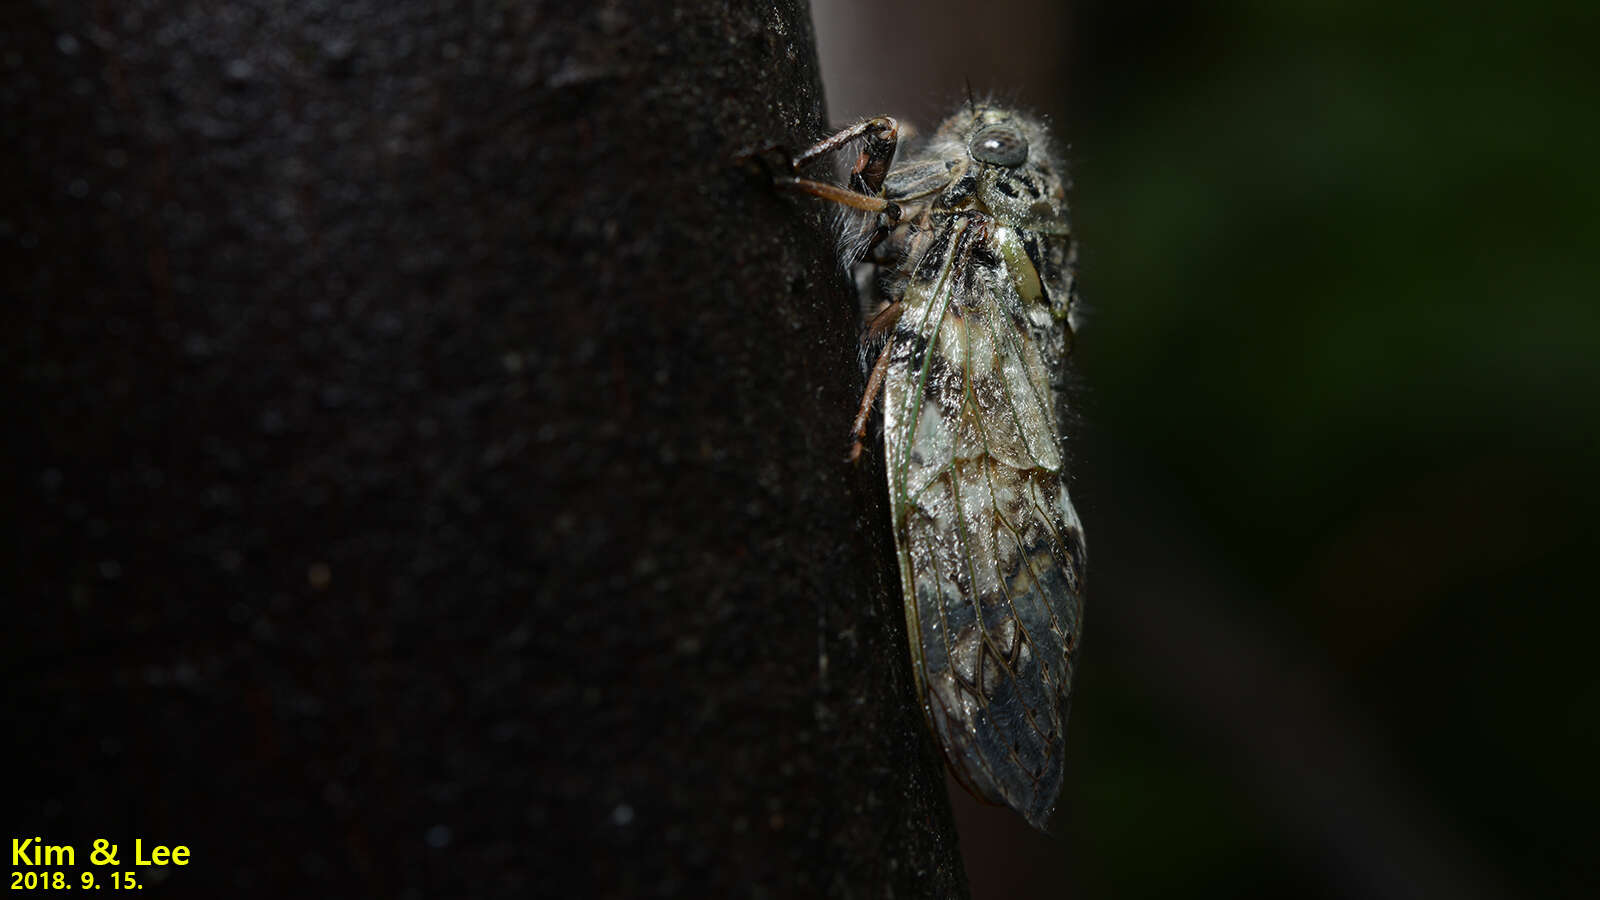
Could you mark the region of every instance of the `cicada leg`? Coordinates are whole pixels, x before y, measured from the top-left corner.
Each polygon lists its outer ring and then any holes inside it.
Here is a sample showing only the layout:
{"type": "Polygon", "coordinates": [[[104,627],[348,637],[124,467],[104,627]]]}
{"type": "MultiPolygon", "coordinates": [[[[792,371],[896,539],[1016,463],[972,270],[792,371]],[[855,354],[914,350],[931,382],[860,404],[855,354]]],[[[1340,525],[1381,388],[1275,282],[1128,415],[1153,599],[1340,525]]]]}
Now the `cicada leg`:
{"type": "Polygon", "coordinates": [[[853,463],[858,460],[863,450],[863,443],[872,407],[883,386],[883,382],[889,366],[894,342],[892,338],[886,341],[870,374],[852,429],[853,441],[848,460],[853,463]]]}
{"type": "MultiPolygon", "coordinates": [[[[859,121],[816,143],[788,159],[788,172],[773,172],[772,179],[776,186],[817,197],[846,207],[880,216],[873,234],[865,244],[863,252],[869,252],[900,222],[901,210],[899,204],[883,196],[883,188],[898,145],[900,126],[894,117],[880,116],[859,121]],[[808,178],[799,174],[803,167],[858,142],[861,148],[849,176],[849,187],[844,187],[808,178]]],[[[854,438],[849,456],[851,462],[859,460],[872,407],[881,389],[889,365],[893,341],[886,342],[870,374],[852,430],[854,438]]],[[[901,305],[895,302],[878,311],[869,325],[869,338],[877,336],[889,328],[898,317],[901,305]]],[[[771,145],[740,154],[740,158],[760,162],[770,170],[781,167],[763,159],[761,155],[781,152],[779,147],[771,145]]]]}
{"type": "Polygon", "coordinates": [[[900,215],[899,205],[880,196],[898,144],[900,126],[893,117],[881,116],[856,123],[820,141],[789,159],[789,171],[773,175],[774,184],[784,188],[811,195],[850,208],[884,215],[889,226],[898,222],[900,215]],[[802,167],[857,142],[861,141],[861,149],[851,170],[848,188],[817,181],[799,174],[802,167]]]}
{"type": "Polygon", "coordinates": [[[900,126],[893,117],[880,116],[858,122],[815,144],[792,159],[791,166],[795,171],[815,160],[838,150],[859,139],[863,141],[862,148],[851,173],[850,186],[854,191],[871,196],[880,192],[897,148],[900,126]]]}

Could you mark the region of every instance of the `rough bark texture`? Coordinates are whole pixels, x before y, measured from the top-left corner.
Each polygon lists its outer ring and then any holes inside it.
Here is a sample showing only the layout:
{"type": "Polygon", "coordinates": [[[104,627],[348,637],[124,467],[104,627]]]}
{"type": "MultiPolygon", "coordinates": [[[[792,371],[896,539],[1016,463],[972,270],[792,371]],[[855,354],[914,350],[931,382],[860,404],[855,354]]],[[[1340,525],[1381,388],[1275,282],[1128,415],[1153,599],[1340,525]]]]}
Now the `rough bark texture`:
{"type": "Polygon", "coordinates": [[[800,3],[184,3],[131,2],[10,7],[0,39],[6,149],[0,258],[10,299],[0,342],[13,412],[5,465],[14,514],[12,611],[3,643],[12,747],[33,762],[10,783],[12,833],[87,849],[94,838],[190,845],[189,867],[144,873],[170,896],[948,896],[964,891],[938,760],[914,706],[878,465],[843,465],[860,379],[855,314],[812,206],[776,195],[728,162],[741,145],[813,138],[824,126],[808,16],[800,3]]]}

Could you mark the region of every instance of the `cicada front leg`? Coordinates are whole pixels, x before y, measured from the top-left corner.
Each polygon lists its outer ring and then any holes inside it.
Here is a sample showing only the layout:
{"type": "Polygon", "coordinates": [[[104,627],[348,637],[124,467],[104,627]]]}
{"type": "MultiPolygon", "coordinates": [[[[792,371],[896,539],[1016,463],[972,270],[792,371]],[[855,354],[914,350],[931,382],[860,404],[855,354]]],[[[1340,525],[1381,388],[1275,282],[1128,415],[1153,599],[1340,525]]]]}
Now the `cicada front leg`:
{"type": "MultiPolygon", "coordinates": [[[[791,157],[775,145],[742,154],[742,158],[761,161],[771,174],[773,183],[781,188],[817,197],[850,209],[878,215],[871,235],[855,247],[851,259],[858,259],[870,253],[899,223],[902,213],[900,205],[884,197],[884,186],[898,147],[900,126],[894,117],[880,116],[858,121],[791,157]],[[807,165],[857,144],[861,147],[850,170],[847,187],[816,180],[800,174],[807,165]],[[772,160],[772,156],[783,156],[785,165],[772,160]]],[[[880,390],[890,357],[891,341],[884,347],[872,369],[852,430],[853,441],[849,455],[852,462],[859,459],[872,406],[880,390]]],[[[883,331],[869,327],[868,339],[877,338],[883,331]]],[[[892,323],[894,315],[884,316],[881,309],[877,318],[892,323]]],[[[898,314],[898,302],[889,308],[898,314]]]]}
{"type": "Polygon", "coordinates": [[[813,145],[792,160],[792,169],[797,172],[804,166],[819,158],[835,152],[858,140],[862,140],[862,148],[850,175],[850,188],[859,193],[875,197],[880,193],[898,144],[900,126],[893,117],[879,116],[858,122],[813,145]]]}
{"type": "MultiPolygon", "coordinates": [[[[860,250],[862,255],[870,253],[899,222],[901,211],[899,205],[883,197],[883,188],[898,145],[899,125],[893,117],[881,116],[859,122],[815,144],[793,159],[792,168],[797,172],[806,164],[860,141],[861,149],[850,173],[848,190],[797,176],[774,179],[780,185],[856,209],[879,214],[876,229],[860,250]]],[[[872,408],[881,390],[894,343],[886,341],[870,373],[851,432],[853,439],[848,458],[851,463],[859,461],[872,408]]],[[[869,327],[868,338],[874,338],[881,332],[869,327]]],[[[890,308],[898,312],[898,302],[890,308]]]]}
{"type": "Polygon", "coordinates": [[[852,209],[884,215],[886,221],[880,229],[885,231],[899,221],[899,205],[882,197],[882,188],[898,145],[899,125],[893,117],[881,116],[858,122],[820,141],[788,160],[788,172],[773,173],[773,183],[783,188],[811,195],[852,209]],[[861,141],[861,150],[851,170],[848,189],[800,175],[802,168],[818,159],[839,151],[857,141],[861,141]]]}

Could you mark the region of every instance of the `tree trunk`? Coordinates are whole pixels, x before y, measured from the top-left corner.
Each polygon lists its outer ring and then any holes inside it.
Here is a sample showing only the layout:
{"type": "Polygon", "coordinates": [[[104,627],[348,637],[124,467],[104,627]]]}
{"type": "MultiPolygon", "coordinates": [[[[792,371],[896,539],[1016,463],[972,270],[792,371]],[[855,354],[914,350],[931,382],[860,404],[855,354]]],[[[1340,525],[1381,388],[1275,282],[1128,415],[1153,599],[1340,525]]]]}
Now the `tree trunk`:
{"type": "Polygon", "coordinates": [[[1,264],[13,299],[0,347],[13,388],[14,614],[5,638],[13,742],[34,763],[15,785],[14,835],[73,845],[84,867],[93,838],[131,842],[189,845],[190,865],[141,872],[175,896],[719,896],[950,896],[965,892],[938,759],[913,698],[880,465],[843,463],[860,385],[856,313],[814,206],[778,195],[729,161],[745,145],[813,139],[825,126],[808,14],[800,3],[269,4],[149,2],[18,7],[0,33],[7,146],[1,264]]]}

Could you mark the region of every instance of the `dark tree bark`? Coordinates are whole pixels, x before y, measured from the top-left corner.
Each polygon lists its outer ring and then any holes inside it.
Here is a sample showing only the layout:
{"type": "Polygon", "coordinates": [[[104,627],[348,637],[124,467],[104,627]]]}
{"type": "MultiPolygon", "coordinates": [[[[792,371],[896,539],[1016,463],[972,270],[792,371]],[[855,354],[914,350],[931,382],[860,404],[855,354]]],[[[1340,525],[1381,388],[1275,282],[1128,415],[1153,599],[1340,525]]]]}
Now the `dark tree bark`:
{"type": "Polygon", "coordinates": [[[729,162],[743,145],[814,138],[825,124],[808,16],[800,3],[185,3],[130,2],[11,7],[0,40],[7,165],[0,239],[9,303],[0,349],[11,384],[12,613],[4,642],[12,748],[33,760],[13,795],[12,833],[87,848],[94,837],[191,846],[189,867],[145,874],[173,896],[749,896],[950,896],[964,891],[938,760],[914,705],[878,462],[854,468],[842,463],[860,385],[855,312],[812,206],[779,196],[729,162]]]}

